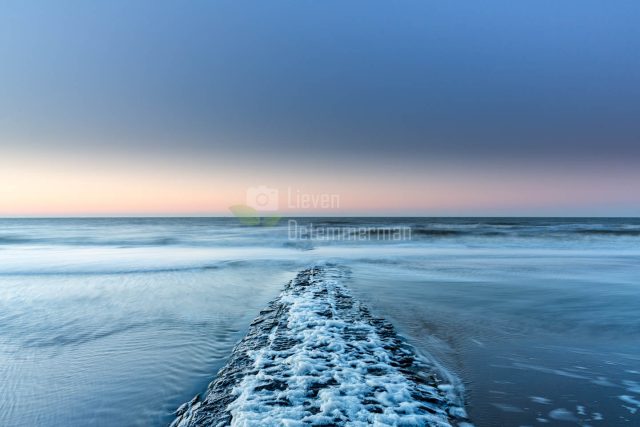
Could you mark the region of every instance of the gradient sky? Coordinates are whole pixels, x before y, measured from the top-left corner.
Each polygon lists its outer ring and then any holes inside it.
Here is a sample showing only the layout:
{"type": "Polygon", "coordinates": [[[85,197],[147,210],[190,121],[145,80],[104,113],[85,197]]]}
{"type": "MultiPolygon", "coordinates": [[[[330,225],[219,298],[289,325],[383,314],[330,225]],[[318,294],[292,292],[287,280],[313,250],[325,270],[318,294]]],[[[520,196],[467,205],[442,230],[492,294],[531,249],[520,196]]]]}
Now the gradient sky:
{"type": "Polygon", "coordinates": [[[245,202],[245,188],[262,185],[280,189],[282,206],[287,189],[312,194],[339,194],[340,209],[283,209],[284,214],[362,215],[640,215],[640,1],[541,0],[531,1],[216,1],[4,1],[0,2],[0,216],[41,215],[227,215],[229,206],[245,202]]]}

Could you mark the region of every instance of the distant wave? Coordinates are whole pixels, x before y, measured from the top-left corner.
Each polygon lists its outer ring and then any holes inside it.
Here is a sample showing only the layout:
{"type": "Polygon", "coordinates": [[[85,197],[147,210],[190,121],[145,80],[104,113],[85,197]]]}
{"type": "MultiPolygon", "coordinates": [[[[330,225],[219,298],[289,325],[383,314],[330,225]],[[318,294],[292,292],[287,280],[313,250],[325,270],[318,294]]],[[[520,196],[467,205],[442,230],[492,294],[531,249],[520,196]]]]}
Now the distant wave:
{"type": "Polygon", "coordinates": [[[424,236],[441,237],[467,235],[472,233],[462,230],[444,229],[422,229],[419,228],[411,230],[411,235],[424,236]]]}
{"type": "Polygon", "coordinates": [[[581,230],[575,230],[575,233],[579,234],[592,235],[615,236],[640,236],[640,229],[585,229],[581,230]]]}
{"type": "Polygon", "coordinates": [[[0,236],[0,245],[8,245],[15,244],[30,243],[35,241],[35,239],[25,238],[27,237],[9,236],[0,236]]]}
{"type": "MultiPolygon", "coordinates": [[[[275,227],[254,227],[242,226],[235,219],[229,218],[176,219],[166,218],[147,219],[123,218],[119,219],[80,219],[0,220],[0,250],[17,246],[42,246],[140,248],[168,247],[195,248],[244,247],[284,247],[308,251],[326,243],[302,239],[296,241],[289,238],[288,219],[283,219],[275,227]]],[[[312,224],[318,228],[343,231],[340,235],[353,238],[345,238],[346,244],[352,244],[354,240],[378,240],[379,230],[394,227],[411,228],[411,240],[420,242],[433,240],[452,241],[467,239],[484,239],[488,242],[497,241],[502,238],[513,240],[522,239],[547,239],[551,240],[591,238],[595,241],[604,241],[608,239],[640,237],[640,219],[626,218],[419,218],[295,218],[296,223],[302,227],[312,224]]],[[[340,245],[340,241],[332,240],[329,244],[340,245]]]]}
{"type": "Polygon", "coordinates": [[[81,246],[160,246],[180,244],[181,240],[174,237],[161,237],[145,239],[115,239],[111,240],[107,239],[81,238],[76,239],[62,238],[47,238],[30,236],[10,235],[0,236],[0,245],[23,244],[43,244],[58,245],[81,246]]]}
{"type": "Polygon", "coordinates": [[[511,226],[498,229],[492,229],[491,227],[458,229],[422,228],[417,227],[412,230],[411,235],[421,237],[487,237],[504,238],[502,237],[525,238],[565,238],[573,236],[577,237],[590,235],[597,236],[608,236],[633,237],[640,236],[640,229],[628,228],[591,228],[569,227],[546,226],[532,227],[511,226]]]}

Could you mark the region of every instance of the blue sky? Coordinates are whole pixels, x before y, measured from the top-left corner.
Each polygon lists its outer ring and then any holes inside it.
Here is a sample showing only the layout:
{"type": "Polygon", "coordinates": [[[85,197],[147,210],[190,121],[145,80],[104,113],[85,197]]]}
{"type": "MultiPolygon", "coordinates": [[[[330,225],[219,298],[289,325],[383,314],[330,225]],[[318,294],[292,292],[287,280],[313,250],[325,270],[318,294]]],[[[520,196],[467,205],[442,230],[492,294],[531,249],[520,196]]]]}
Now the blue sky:
{"type": "MultiPolygon", "coordinates": [[[[184,185],[202,185],[201,204],[194,197],[183,211],[219,212],[226,199],[207,205],[207,192],[232,193],[246,184],[297,185],[319,191],[344,191],[346,200],[366,192],[368,203],[354,203],[354,213],[462,214],[585,214],[638,215],[640,199],[635,188],[640,154],[640,3],[631,1],[487,1],[483,2],[431,1],[133,1],[4,1],[0,6],[0,141],[4,168],[21,169],[5,176],[5,213],[47,212],[33,201],[64,195],[70,213],[83,212],[81,201],[64,189],[68,181],[98,181],[102,184],[76,190],[76,194],[102,191],[118,207],[119,177],[140,181],[160,195],[169,182],[189,176],[184,185]],[[454,198],[469,199],[471,190],[491,193],[497,182],[513,181],[513,185],[497,190],[474,207],[454,198]],[[77,172],[61,179],[56,167],[77,172]],[[407,193],[404,199],[393,186],[405,184],[407,193]],[[48,184],[37,191],[38,179],[48,184]]],[[[178,196],[152,209],[180,213],[178,196]]],[[[121,213],[147,211],[125,202],[121,213]]]]}

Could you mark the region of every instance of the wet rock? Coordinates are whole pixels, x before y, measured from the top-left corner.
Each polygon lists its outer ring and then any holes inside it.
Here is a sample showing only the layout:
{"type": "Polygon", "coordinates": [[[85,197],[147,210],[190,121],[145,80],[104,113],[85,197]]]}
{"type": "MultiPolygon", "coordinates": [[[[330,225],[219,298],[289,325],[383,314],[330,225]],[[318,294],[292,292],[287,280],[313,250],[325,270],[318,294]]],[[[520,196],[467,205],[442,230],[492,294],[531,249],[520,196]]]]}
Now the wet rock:
{"type": "Polygon", "coordinates": [[[254,426],[280,426],[285,419],[299,421],[312,426],[343,426],[351,424],[452,426],[466,422],[461,400],[452,395],[451,388],[439,389],[440,380],[433,364],[420,358],[396,333],[392,325],[383,319],[372,316],[367,308],[353,297],[341,282],[347,274],[345,269],[329,266],[304,270],[286,286],[281,295],[269,304],[252,323],[246,336],[234,349],[228,361],[210,385],[203,400],[194,398],[176,411],[173,427],[222,426],[236,423],[254,426]]]}

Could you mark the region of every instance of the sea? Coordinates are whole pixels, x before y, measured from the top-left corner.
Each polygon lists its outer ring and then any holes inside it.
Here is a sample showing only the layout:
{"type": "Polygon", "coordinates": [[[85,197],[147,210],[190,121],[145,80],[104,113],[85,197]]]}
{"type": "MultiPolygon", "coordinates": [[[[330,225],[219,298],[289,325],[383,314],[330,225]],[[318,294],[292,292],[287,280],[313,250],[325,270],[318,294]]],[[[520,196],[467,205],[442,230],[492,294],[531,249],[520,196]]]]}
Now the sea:
{"type": "Polygon", "coordinates": [[[168,426],[175,418],[175,409],[206,389],[262,308],[266,306],[300,270],[321,263],[331,263],[349,271],[345,286],[377,316],[387,319],[418,354],[435,361],[456,383],[470,419],[475,426],[640,426],[640,218],[311,218],[299,218],[139,218],[0,218],[0,426],[168,426]]]}

